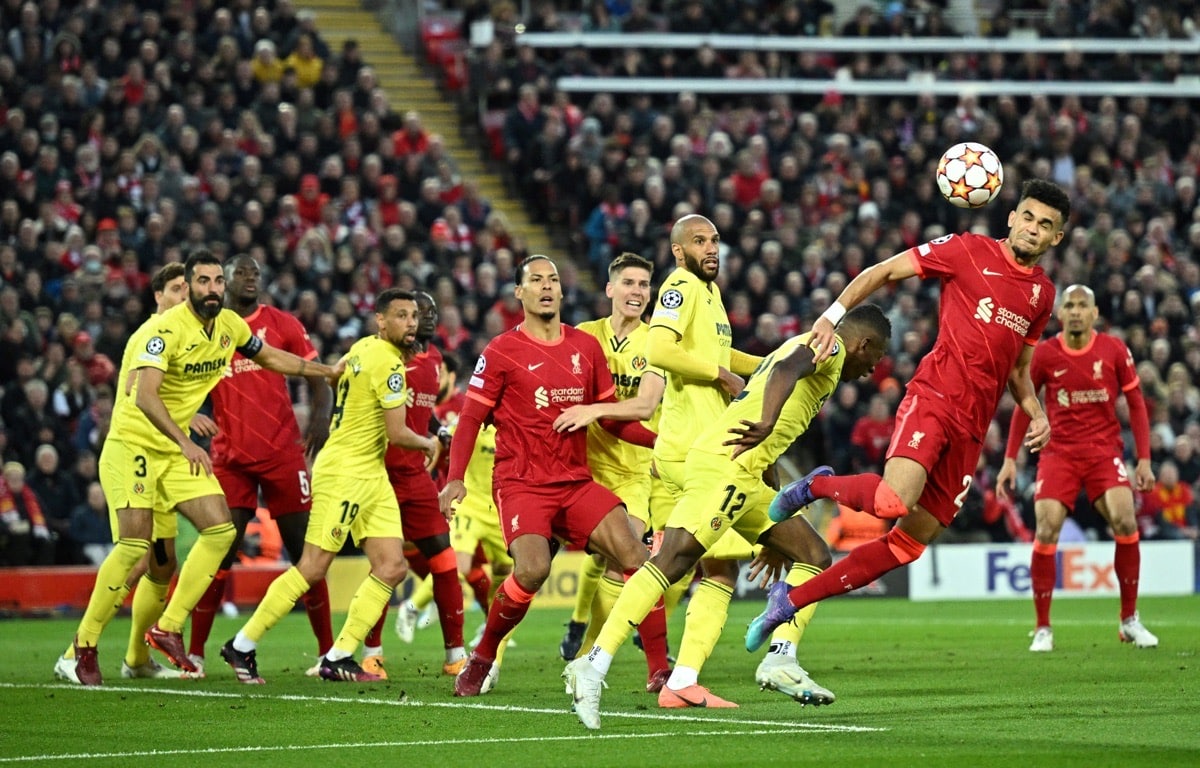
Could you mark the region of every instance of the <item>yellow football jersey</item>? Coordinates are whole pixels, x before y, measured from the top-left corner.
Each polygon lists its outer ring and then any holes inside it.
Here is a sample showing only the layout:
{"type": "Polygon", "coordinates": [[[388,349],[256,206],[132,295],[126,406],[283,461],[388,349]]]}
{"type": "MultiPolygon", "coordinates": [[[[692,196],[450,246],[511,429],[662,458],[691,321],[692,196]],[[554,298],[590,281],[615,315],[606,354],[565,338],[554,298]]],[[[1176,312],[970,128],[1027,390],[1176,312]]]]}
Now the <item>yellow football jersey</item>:
{"type": "MultiPolygon", "coordinates": [[[[734,459],[754,475],[759,475],[782,455],[797,437],[803,433],[838,385],[846,357],[844,345],[839,337],[835,339],[834,352],[809,375],[800,379],[784,403],[772,433],[761,443],[734,459]]],[[[722,444],[735,436],[728,433],[731,427],[740,425],[742,420],[757,422],[761,419],[765,384],[776,363],[797,348],[806,345],[811,335],[807,333],[791,338],[765,358],[748,381],[745,388],[718,419],[711,421],[694,442],[694,449],[714,454],[730,455],[734,447],[722,444]]]]}
{"type": "Polygon", "coordinates": [[[151,423],[136,404],[137,376],[128,395],[123,391],[133,372],[141,368],[154,368],[165,372],[158,392],[173,421],[186,433],[190,423],[210,392],[227,372],[234,352],[251,341],[253,335],[245,320],[231,310],[223,309],[214,320],[212,331],[207,332],[202,321],[191,310],[189,302],[184,302],[159,315],[150,316],[132,335],[123,354],[110,432],[127,444],[161,452],[179,451],[178,446],[151,423]]]}
{"type": "Polygon", "coordinates": [[[356,341],[346,355],[346,368],[336,387],[335,402],[331,415],[330,437],[314,462],[313,473],[328,472],[341,476],[368,477],[385,471],[384,457],[388,442],[383,412],[406,405],[407,396],[404,360],[399,349],[388,341],[373,335],[356,341]]]}
{"type": "MultiPolygon", "coordinates": [[[[685,268],[679,266],[663,283],[650,325],[669,328],[679,336],[681,348],[689,354],[729,369],[732,344],[732,331],[718,286],[714,283],[706,283],[685,268]]],[[[669,461],[682,461],[701,430],[717,420],[728,404],[728,397],[716,381],[703,381],[679,376],[668,371],[654,456],[669,461]]]]}
{"type": "MultiPolygon", "coordinates": [[[[496,428],[491,424],[486,424],[481,426],[476,439],[474,450],[464,474],[463,482],[469,494],[479,494],[490,499],[492,494],[492,481],[495,458],[496,428]]],[[[456,427],[451,427],[452,433],[456,427]]]]}
{"type": "MultiPolygon", "coordinates": [[[[578,324],[577,328],[597,338],[604,352],[619,401],[635,397],[643,374],[652,372],[665,377],[661,370],[648,365],[646,350],[649,325],[641,324],[625,338],[617,338],[609,317],[578,324]]],[[[609,487],[605,479],[647,474],[652,451],[621,440],[604,429],[597,422],[588,426],[587,440],[588,462],[598,482],[609,487]]],[[[645,423],[650,430],[656,431],[660,409],[656,409],[654,416],[645,423]]]]}

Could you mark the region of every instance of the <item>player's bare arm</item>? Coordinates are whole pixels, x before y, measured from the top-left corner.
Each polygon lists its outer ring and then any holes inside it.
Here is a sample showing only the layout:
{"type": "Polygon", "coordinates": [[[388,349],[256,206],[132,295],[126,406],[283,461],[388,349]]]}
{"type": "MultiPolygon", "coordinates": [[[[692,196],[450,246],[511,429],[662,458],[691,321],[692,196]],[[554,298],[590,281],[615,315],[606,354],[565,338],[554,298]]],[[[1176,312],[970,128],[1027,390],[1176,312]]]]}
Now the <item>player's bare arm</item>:
{"type": "Polygon", "coordinates": [[[557,432],[574,431],[583,428],[600,419],[610,419],[618,421],[644,421],[651,418],[662,399],[665,388],[665,379],[655,373],[647,373],[641,377],[637,393],[634,397],[624,400],[573,406],[564,410],[555,421],[553,426],[557,432]]]}
{"type": "MultiPolygon", "coordinates": [[[[311,411],[308,425],[304,439],[306,456],[311,459],[323,447],[329,436],[331,407],[332,403],[332,391],[328,379],[316,374],[304,376],[309,390],[311,411]]],[[[344,368],[345,362],[339,362],[344,368]]]]}
{"type": "Polygon", "coordinates": [[[814,363],[819,364],[829,357],[832,352],[836,325],[848,310],[852,309],[888,283],[905,280],[918,274],[914,263],[907,250],[864,270],[849,283],[831,307],[824,312],[814,323],[809,346],[816,353],[814,363]]]}
{"type": "Polygon", "coordinates": [[[436,459],[438,451],[437,440],[426,436],[420,435],[407,426],[406,419],[407,407],[402,405],[396,408],[384,410],[384,418],[387,437],[390,444],[406,450],[420,451],[425,454],[427,467],[432,466],[431,462],[436,459]]]}
{"type": "Polygon", "coordinates": [[[1048,444],[1050,437],[1050,425],[1037,394],[1030,372],[1034,346],[1026,344],[1010,373],[1007,385],[1008,389],[1017,405],[1030,417],[1030,425],[1026,435],[1025,446],[1032,452],[1038,452],[1048,444]]]}
{"type": "Polygon", "coordinates": [[[764,385],[762,414],[760,420],[756,422],[743,419],[740,426],[731,427],[729,432],[735,436],[723,443],[728,446],[735,446],[732,457],[736,457],[758,445],[771,434],[784,404],[793,391],[799,380],[809,375],[815,370],[814,351],[807,347],[796,347],[785,357],[779,360],[772,368],[764,385]]]}
{"type": "Polygon", "coordinates": [[[651,365],[668,373],[700,381],[710,381],[715,383],[732,396],[736,396],[744,386],[744,380],[739,376],[713,362],[701,359],[687,352],[680,344],[682,337],[669,327],[652,325],[647,336],[647,359],[651,365]]]}
{"type": "Polygon", "coordinates": [[[193,474],[198,474],[202,471],[207,475],[212,475],[212,466],[211,459],[206,451],[195,443],[173,420],[161,398],[159,391],[164,378],[164,372],[156,368],[147,367],[139,369],[138,387],[135,404],[146,416],[153,426],[174,442],[180,446],[183,456],[188,460],[193,474]]]}
{"type": "Polygon", "coordinates": [[[330,380],[335,380],[339,378],[345,367],[345,361],[340,359],[336,365],[332,367],[319,362],[307,360],[289,352],[263,343],[257,354],[253,355],[253,360],[264,368],[290,376],[315,376],[330,380]]]}
{"type": "Polygon", "coordinates": [[[205,414],[201,413],[197,413],[192,419],[189,425],[189,429],[193,433],[201,436],[210,438],[215,436],[219,431],[219,427],[213,419],[205,414]]]}

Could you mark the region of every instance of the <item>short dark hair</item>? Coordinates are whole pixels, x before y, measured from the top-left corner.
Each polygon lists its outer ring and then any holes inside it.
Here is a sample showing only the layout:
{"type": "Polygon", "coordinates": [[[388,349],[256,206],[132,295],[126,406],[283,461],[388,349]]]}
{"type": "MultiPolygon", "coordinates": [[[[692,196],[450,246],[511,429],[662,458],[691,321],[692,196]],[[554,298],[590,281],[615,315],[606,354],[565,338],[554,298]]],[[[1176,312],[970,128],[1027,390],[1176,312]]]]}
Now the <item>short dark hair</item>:
{"type": "Polygon", "coordinates": [[[152,277],[151,285],[152,291],[156,293],[164,291],[167,284],[179,277],[184,276],[185,272],[185,268],[183,264],[179,262],[170,262],[161,267],[152,277]]]}
{"type": "Polygon", "coordinates": [[[614,281],[621,271],[626,268],[634,267],[647,270],[652,276],[654,266],[652,262],[635,253],[623,252],[610,263],[608,270],[609,279],[614,281]]]}
{"type": "Polygon", "coordinates": [[[448,372],[452,374],[457,374],[461,369],[461,362],[458,356],[451,352],[447,351],[443,353],[443,364],[448,372]]]}
{"type": "Polygon", "coordinates": [[[415,303],[415,297],[412,292],[396,288],[388,288],[381,292],[376,299],[375,308],[376,314],[384,314],[391,303],[398,300],[411,301],[415,303]]]}
{"type": "Polygon", "coordinates": [[[184,265],[185,277],[188,283],[193,279],[195,268],[200,265],[212,265],[221,266],[221,262],[209,249],[201,248],[192,252],[188,257],[184,265]]]}
{"type": "Polygon", "coordinates": [[[553,265],[557,270],[557,265],[547,256],[543,254],[533,254],[524,259],[518,265],[515,274],[514,283],[518,285],[522,284],[526,268],[531,263],[538,260],[544,260],[553,265]]]}
{"type": "Polygon", "coordinates": [[[840,323],[841,326],[851,325],[857,328],[861,331],[876,335],[886,344],[887,340],[891,337],[892,329],[890,320],[879,306],[873,303],[863,303],[848,311],[840,323]]]}
{"type": "Polygon", "coordinates": [[[1042,179],[1034,179],[1026,180],[1022,187],[1020,199],[1032,198],[1059,211],[1062,218],[1062,226],[1066,225],[1070,216],[1071,210],[1070,198],[1065,190],[1055,183],[1042,179]]]}

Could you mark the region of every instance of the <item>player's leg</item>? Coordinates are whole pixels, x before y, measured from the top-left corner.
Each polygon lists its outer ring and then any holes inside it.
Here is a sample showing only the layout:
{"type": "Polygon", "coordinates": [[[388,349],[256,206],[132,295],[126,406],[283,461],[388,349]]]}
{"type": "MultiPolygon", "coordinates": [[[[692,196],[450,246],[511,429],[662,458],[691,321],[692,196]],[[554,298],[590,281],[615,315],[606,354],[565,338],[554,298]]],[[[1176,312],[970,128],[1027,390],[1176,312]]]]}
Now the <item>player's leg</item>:
{"type": "MultiPolygon", "coordinates": [[[[310,585],[309,589],[301,598],[312,630],[317,643],[318,658],[325,655],[333,643],[330,601],[327,580],[323,577],[310,585]]],[[[294,513],[280,515],[274,519],[279,529],[282,542],[291,562],[298,562],[304,551],[304,539],[310,515],[310,511],[300,511],[294,513]]]]}
{"type": "Polygon", "coordinates": [[[415,542],[430,564],[434,603],[438,611],[439,623],[442,631],[445,654],[443,674],[457,675],[465,665],[466,654],[464,649],[463,634],[464,611],[463,606],[463,592],[459,579],[457,560],[449,540],[449,530],[420,539],[415,542]]]}
{"type": "MultiPolygon", "coordinates": [[[[483,633],[464,668],[455,679],[454,696],[476,696],[482,693],[497,656],[499,647],[525,616],[534,596],[549,575],[552,555],[548,533],[550,516],[529,514],[529,518],[541,517],[540,525],[532,525],[531,530],[546,529],[547,533],[523,533],[510,541],[509,548],[515,568],[500,586],[490,608],[483,633]]],[[[512,524],[516,519],[511,511],[505,518],[512,524]]],[[[528,499],[530,494],[515,494],[528,499]]],[[[507,503],[500,507],[503,515],[507,503]]]]}
{"type": "MultiPolygon", "coordinates": [[[[254,508],[243,506],[232,506],[229,511],[235,528],[234,539],[207,589],[197,603],[191,614],[191,632],[189,642],[189,658],[204,660],[205,655],[205,646],[210,635],[213,622],[225,598],[228,576],[244,538],[247,526],[256,513],[254,508]]],[[[227,499],[236,498],[227,492],[227,499]]],[[[228,488],[227,482],[223,487],[228,488]]]]}
{"type": "Polygon", "coordinates": [[[96,649],[101,632],[123,604],[127,594],[126,583],[130,572],[148,554],[152,532],[152,513],[158,493],[158,474],[163,468],[144,453],[133,449],[114,437],[110,437],[105,443],[98,466],[101,481],[109,506],[110,522],[115,533],[115,545],[99,568],[91,596],[74,638],[72,656],[58,658],[55,667],[55,676],[84,685],[100,685],[102,681],[96,649]]]}
{"type": "MultiPolygon", "coordinates": [[[[146,561],[147,571],[139,580],[131,608],[131,627],[129,641],[122,669],[122,676],[129,677],[174,678],[181,676],[179,672],[162,667],[150,657],[149,650],[144,638],[146,632],[161,616],[164,610],[171,581],[177,565],[175,546],[177,516],[174,511],[162,514],[155,512],[155,537],[146,561]]],[[[188,673],[195,677],[203,676],[203,666],[198,666],[197,673],[188,673]]]]}
{"type": "MultiPolygon", "coordinates": [[[[816,683],[799,663],[797,650],[805,630],[815,613],[817,604],[813,603],[797,611],[792,621],[782,624],[772,633],[769,649],[756,670],[755,677],[761,688],[776,690],[804,704],[822,705],[832,703],[836,698],[832,691],[816,683]]],[[[783,522],[771,525],[760,535],[759,542],[781,553],[793,562],[782,585],[774,588],[783,592],[802,585],[819,574],[832,563],[832,556],[827,545],[805,517],[795,516],[783,522]]]]}
{"type": "MultiPolygon", "coordinates": [[[[1048,652],[1054,649],[1050,617],[1051,603],[1057,576],[1057,544],[1063,523],[1068,513],[1068,508],[1054,497],[1042,495],[1048,489],[1044,488],[1035,502],[1036,532],[1031,554],[1030,569],[1031,592],[1035,610],[1035,628],[1030,650],[1036,652],[1048,652]]],[[[1078,494],[1079,486],[1076,482],[1073,493],[1078,494]]]]}
{"type": "Polygon", "coordinates": [[[1114,559],[1114,568],[1118,580],[1120,596],[1120,617],[1119,636],[1122,641],[1132,643],[1139,648],[1158,647],[1158,638],[1141,624],[1137,608],[1137,602],[1140,574],[1140,538],[1137,526],[1132,491],[1127,484],[1110,487],[1096,502],[1096,508],[1105,518],[1112,529],[1115,544],[1114,559]]]}
{"type": "Polygon", "coordinates": [[[584,633],[592,626],[599,626],[603,619],[588,623],[594,616],[594,602],[600,601],[598,608],[603,613],[607,614],[607,608],[611,608],[611,603],[606,606],[604,602],[608,596],[597,592],[607,568],[604,559],[597,555],[590,555],[583,558],[578,572],[575,602],[559,649],[560,657],[567,661],[574,659],[588,640],[594,640],[594,632],[584,633]]]}
{"type": "MultiPolygon", "coordinates": [[[[876,488],[884,482],[909,511],[886,535],[852,550],[847,556],[819,575],[785,593],[780,591],[769,595],[767,609],[752,622],[746,638],[746,647],[750,650],[758,650],[776,626],[791,619],[797,609],[866,585],[888,572],[917,559],[927,546],[946,526],[917,502],[925,492],[928,475],[923,465],[910,458],[895,456],[887,460],[883,478],[877,476],[876,488]]],[[[953,518],[953,501],[940,486],[934,497],[942,506],[942,514],[948,519],[953,518]]],[[[955,456],[954,466],[941,470],[947,474],[957,473],[959,464],[977,460],[977,450],[975,455],[955,456]]],[[[951,464],[948,453],[939,460],[951,464]]],[[[964,475],[964,483],[970,483],[970,475],[964,475]]],[[[835,478],[823,477],[826,482],[835,478]]]]}
{"type": "Polygon", "coordinates": [[[115,546],[98,569],[94,586],[86,609],[75,634],[72,655],[60,657],[55,665],[56,677],[84,685],[100,685],[102,681],[96,649],[100,635],[124,602],[124,586],[129,573],[149,551],[152,526],[152,513],[150,508],[123,508],[110,513],[117,521],[117,534],[115,546]]]}

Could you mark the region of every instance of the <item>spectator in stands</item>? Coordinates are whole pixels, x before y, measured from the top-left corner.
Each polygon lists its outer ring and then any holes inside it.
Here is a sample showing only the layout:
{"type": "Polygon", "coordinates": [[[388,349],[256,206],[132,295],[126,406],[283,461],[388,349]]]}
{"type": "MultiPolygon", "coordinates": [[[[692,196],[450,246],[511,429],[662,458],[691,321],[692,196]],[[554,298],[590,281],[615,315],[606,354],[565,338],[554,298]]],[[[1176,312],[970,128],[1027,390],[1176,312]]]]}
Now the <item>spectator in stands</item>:
{"type": "Polygon", "coordinates": [[[36,493],[25,483],[26,473],[24,465],[16,461],[8,461],[3,466],[3,476],[0,480],[0,566],[22,566],[51,564],[54,554],[53,543],[36,493]]]}
{"type": "Polygon", "coordinates": [[[40,503],[46,525],[50,531],[55,550],[52,561],[64,565],[74,564],[75,558],[70,536],[71,514],[80,501],[78,490],[69,473],[61,465],[58,451],[51,443],[40,444],[35,453],[35,464],[27,479],[27,484],[34,492],[40,503]]]}
{"type": "Polygon", "coordinates": [[[88,564],[99,565],[113,548],[112,534],[105,494],[99,482],[93,481],[87,485],[83,502],[77,505],[72,511],[70,517],[69,540],[76,551],[75,558],[88,564]]]}

